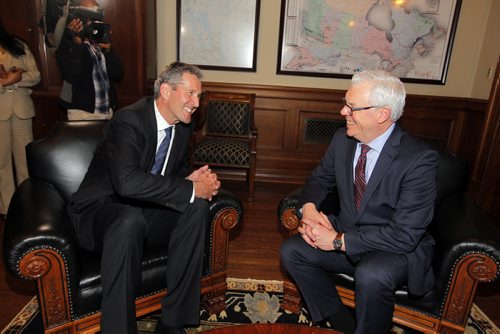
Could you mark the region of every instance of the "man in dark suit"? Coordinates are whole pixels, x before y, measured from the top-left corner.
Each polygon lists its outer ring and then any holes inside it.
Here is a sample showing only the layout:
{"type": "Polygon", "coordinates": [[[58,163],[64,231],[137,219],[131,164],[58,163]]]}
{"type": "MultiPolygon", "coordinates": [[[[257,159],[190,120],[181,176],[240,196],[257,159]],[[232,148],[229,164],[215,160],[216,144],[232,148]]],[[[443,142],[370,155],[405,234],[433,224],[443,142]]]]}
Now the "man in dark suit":
{"type": "Polygon", "coordinates": [[[410,293],[421,296],[433,287],[434,281],[431,265],[435,242],[425,230],[432,218],[436,193],[437,153],[403,130],[395,123],[403,113],[406,92],[403,85],[399,79],[384,71],[377,70],[356,73],[346,94],[344,106],[341,111],[346,120],[346,127],[337,131],[325,155],[304,186],[298,207],[302,216],[299,234],[285,241],[281,249],[282,262],[299,287],[313,320],[319,322],[327,319],[336,329],[349,333],[387,333],[390,329],[396,289],[404,284],[408,286],[410,293]],[[356,300],[355,320],[343,305],[330,276],[331,272],[344,273],[354,276],[356,300]],[[336,187],[340,200],[340,214],[327,216],[318,209],[325,198],[336,187]]]}
{"type": "Polygon", "coordinates": [[[70,201],[69,211],[78,234],[80,245],[86,250],[102,252],[101,270],[102,276],[101,333],[136,333],[135,306],[134,302],[141,280],[141,260],[145,246],[168,245],[167,274],[165,278],[168,293],[162,302],[162,316],[157,328],[158,333],[185,333],[184,326],[198,324],[202,266],[205,232],[209,211],[208,201],[217,194],[220,184],[215,174],[206,166],[192,172],[189,164],[188,147],[193,130],[191,119],[199,104],[202,74],[196,66],[180,63],[173,63],[160,73],[154,87],[154,98],[145,98],[117,112],[105,127],[104,134],[81,185],[70,201]]]}

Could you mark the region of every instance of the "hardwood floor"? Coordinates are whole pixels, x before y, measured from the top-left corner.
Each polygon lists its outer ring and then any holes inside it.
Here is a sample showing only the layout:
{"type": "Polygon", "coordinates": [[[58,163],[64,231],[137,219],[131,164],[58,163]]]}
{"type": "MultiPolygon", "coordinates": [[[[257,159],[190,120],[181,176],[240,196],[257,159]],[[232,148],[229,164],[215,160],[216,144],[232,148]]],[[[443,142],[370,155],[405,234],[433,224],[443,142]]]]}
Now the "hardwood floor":
{"type": "MultiPolygon", "coordinates": [[[[298,187],[291,184],[256,183],[254,202],[243,200],[244,208],[244,214],[243,221],[232,231],[229,244],[228,277],[274,280],[283,280],[283,275],[280,268],[279,255],[279,246],[287,234],[279,225],[276,213],[277,204],[282,197],[298,187]]],[[[15,314],[29,301],[36,291],[36,283],[18,279],[6,271],[2,260],[0,266],[0,300],[2,304],[0,308],[0,329],[4,328],[15,314]]],[[[480,284],[475,302],[500,328],[500,281],[492,284],[480,284]]],[[[247,199],[247,188],[243,182],[233,181],[223,181],[223,186],[231,191],[241,199],[247,199]]],[[[5,222],[1,220],[0,225],[0,240],[3,240],[3,227],[5,222]]]]}
{"type": "Polygon", "coordinates": [[[0,261],[0,304],[1,302],[0,311],[0,330],[2,330],[10,321],[36,293],[36,282],[17,278],[13,275],[6,271],[3,254],[3,233],[5,222],[2,216],[0,219],[0,242],[2,250],[2,261],[0,261]]]}

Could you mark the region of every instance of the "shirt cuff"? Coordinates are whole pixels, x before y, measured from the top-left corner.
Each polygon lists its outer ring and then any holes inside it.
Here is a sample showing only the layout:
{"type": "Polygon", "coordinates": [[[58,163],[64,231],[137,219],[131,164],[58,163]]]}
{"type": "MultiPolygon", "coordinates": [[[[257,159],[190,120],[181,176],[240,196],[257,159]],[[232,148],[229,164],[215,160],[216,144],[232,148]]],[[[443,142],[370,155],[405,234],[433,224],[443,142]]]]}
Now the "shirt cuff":
{"type": "Polygon", "coordinates": [[[192,195],[190,201],[190,203],[193,203],[195,198],[195,185],[193,181],[192,185],[193,183],[193,188],[192,195]]]}

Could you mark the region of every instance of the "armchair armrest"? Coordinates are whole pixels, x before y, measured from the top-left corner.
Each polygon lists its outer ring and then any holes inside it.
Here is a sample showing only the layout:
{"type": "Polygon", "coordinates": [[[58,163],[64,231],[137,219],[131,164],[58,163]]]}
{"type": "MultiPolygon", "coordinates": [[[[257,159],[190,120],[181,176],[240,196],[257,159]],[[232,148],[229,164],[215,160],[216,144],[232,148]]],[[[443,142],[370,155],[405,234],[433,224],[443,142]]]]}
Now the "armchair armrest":
{"type": "Polygon", "coordinates": [[[443,201],[436,212],[431,228],[432,233],[436,241],[436,253],[434,259],[434,267],[436,275],[436,286],[440,299],[440,306],[443,313],[443,318],[456,323],[464,323],[472,305],[478,282],[492,282],[498,279],[500,275],[500,237],[499,228],[495,226],[495,222],[469,198],[465,194],[460,194],[449,197],[443,201]]]}
{"type": "Polygon", "coordinates": [[[209,263],[209,274],[214,274],[218,272],[222,272],[226,270],[228,253],[229,231],[237,225],[237,223],[241,221],[243,213],[243,207],[240,201],[230,192],[222,188],[221,188],[218,195],[214,197],[213,201],[210,204],[211,217],[210,218],[211,223],[210,226],[210,244],[207,244],[205,254],[210,254],[209,263]]]}
{"type": "MultiPolygon", "coordinates": [[[[19,277],[30,279],[35,279],[45,274],[45,270],[51,270],[51,268],[43,268],[41,261],[35,264],[30,261],[26,261],[26,256],[38,250],[45,249],[58,253],[67,263],[77,263],[78,259],[77,253],[78,245],[75,230],[66,211],[66,201],[58,191],[47,182],[36,179],[29,179],[22,183],[13,196],[8,212],[4,235],[4,255],[7,268],[11,273],[19,277]]],[[[71,275],[76,275],[75,268],[71,268],[71,275]]]]}
{"type": "Polygon", "coordinates": [[[75,231],[66,210],[66,202],[62,195],[48,182],[36,179],[28,179],[20,185],[13,197],[8,211],[4,234],[4,259],[8,271],[21,278],[37,280],[40,302],[45,310],[50,310],[50,312],[42,312],[43,321],[46,326],[64,323],[71,321],[71,303],[69,302],[78,282],[77,278],[80,274],[78,256],[78,246],[75,231]]]}
{"type": "Polygon", "coordinates": [[[299,220],[296,209],[297,211],[298,198],[301,191],[301,187],[280,200],[277,212],[279,221],[283,227],[285,227],[289,232],[290,236],[296,233],[299,223],[299,220]]]}

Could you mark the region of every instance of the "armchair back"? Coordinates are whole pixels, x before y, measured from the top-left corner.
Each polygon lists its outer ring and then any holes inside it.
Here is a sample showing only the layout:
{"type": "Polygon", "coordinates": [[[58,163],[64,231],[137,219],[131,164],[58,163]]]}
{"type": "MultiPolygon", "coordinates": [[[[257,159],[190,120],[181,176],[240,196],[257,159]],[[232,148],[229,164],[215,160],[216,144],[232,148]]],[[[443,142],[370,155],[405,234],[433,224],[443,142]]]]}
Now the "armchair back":
{"type": "Polygon", "coordinates": [[[56,187],[66,200],[77,190],[84,177],[90,163],[104,127],[107,121],[76,121],[74,122],[59,122],[55,124],[51,132],[51,136],[45,138],[31,143],[26,148],[28,167],[30,177],[46,181],[56,187]]]}

